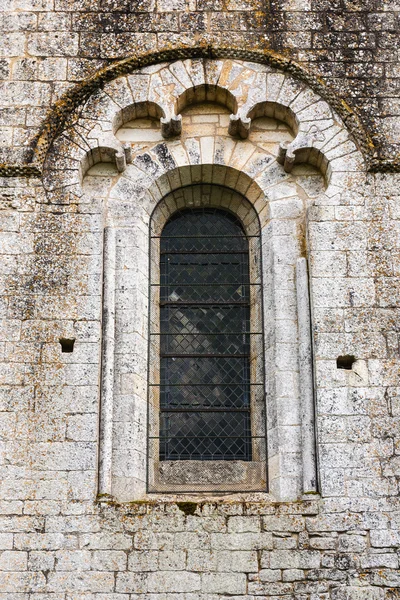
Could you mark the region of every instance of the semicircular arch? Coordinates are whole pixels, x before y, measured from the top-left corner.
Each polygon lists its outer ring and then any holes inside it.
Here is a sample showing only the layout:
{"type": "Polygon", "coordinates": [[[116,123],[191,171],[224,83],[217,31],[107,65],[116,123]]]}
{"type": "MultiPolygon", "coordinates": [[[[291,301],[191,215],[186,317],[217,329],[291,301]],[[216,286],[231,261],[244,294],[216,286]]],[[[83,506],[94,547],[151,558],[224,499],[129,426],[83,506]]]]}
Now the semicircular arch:
{"type": "MultiPolygon", "coordinates": [[[[95,92],[113,87],[118,90],[118,98],[124,104],[124,97],[127,91],[126,86],[117,86],[115,82],[118,78],[125,77],[129,79],[140,68],[166,61],[175,61],[180,64],[186,60],[198,62],[207,59],[216,59],[218,63],[233,62],[230,56],[235,56],[234,61],[252,61],[256,64],[270,70],[278,69],[281,73],[301,82],[309,89],[326,101],[329,105],[346,124],[354,137],[360,150],[367,156],[373,148],[371,140],[354,111],[340,98],[333,95],[320,79],[311,75],[296,64],[271,52],[243,51],[213,48],[209,47],[185,48],[178,50],[157,52],[128,58],[103,69],[91,77],[66,92],[54,105],[31,144],[31,157],[30,170],[34,167],[40,171],[47,154],[56,137],[64,131],[69,119],[78,108],[86,103],[95,92]]],[[[190,87],[204,84],[204,82],[189,77],[185,87],[181,88],[178,95],[182,95],[190,87]]],[[[225,76],[224,80],[229,85],[229,77],[225,76]]],[[[173,71],[173,79],[177,79],[173,71]]],[[[163,111],[168,114],[163,107],[163,111]]]]}

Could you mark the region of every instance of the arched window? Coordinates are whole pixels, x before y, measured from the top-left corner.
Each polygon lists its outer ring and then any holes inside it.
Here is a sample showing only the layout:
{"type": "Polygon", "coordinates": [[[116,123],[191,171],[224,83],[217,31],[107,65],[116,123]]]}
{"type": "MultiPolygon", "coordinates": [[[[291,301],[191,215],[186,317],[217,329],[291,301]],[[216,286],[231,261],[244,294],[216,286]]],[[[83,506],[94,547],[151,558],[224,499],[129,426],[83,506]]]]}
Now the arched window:
{"type": "MultiPolygon", "coordinates": [[[[150,319],[150,350],[149,457],[154,466],[150,468],[149,491],[190,491],[245,489],[265,489],[265,428],[262,326],[259,237],[247,235],[237,217],[226,209],[204,207],[177,211],[167,222],[159,236],[152,236],[158,250],[158,282],[152,274],[151,295],[153,307],[150,319]],[[260,478],[260,464],[264,470],[260,478]]],[[[152,272],[156,269],[154,250],[151,264],[152,272]]]]}
{"type": "Polygon", "coordinates": [[[164,228],[161,239],[160,262],[160,460],[251,460],[250,389],[250,312],[248,241],[238,220],[229,213],[211,209],[177,212],[164,228]]]}

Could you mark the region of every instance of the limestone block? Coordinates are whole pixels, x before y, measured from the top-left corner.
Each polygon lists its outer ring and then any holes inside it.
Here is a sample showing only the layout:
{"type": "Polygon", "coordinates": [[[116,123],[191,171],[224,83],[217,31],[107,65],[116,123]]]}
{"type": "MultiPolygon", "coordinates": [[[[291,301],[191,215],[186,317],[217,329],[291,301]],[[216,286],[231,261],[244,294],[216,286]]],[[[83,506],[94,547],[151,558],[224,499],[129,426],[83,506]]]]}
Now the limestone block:
{"type": "Polygon", "coordinates": [[[27,570],[27,563],[28,553],[26,552],[4,550],[0,555],[0,569],[3,571],[9,571],[18,572],[27,570]]]}
{"type": "Polygon", "coordinates": [[[42,592],[45,590],[46,582],[44,575],[40,572],[9,572],[5,571],[0,574],[0,588],[4,594],[8,592],[13,593],[17,590],[22,593],[34,591],[37,592],[42,592]]]}
{"type": "Polygon", "coordinates": [[[174,544],[176,548],[181,549],[189,548],[192,549],[210,549],[211,539],[209,532],[195,531],[197,532],[192,532],[176,533],[174,540],[174,544]]]}
{"type": "Polygon", "coordinates": [[[370,532],[371,544],[374,547],[382,548],[385,547],[397,547],[399,544],[400,536],[400,532],[396,530],[374,530],[370,532]]]}
{"type": "Polygon", "coordinates": [[[373,587],[347,587],[343,586],[338,588],[333,589],[332,596],[334,600],[381,600],[383,597],[384,591],[381,589],[373,587]]]}
{"type": "Polygon", "coordinates": [[[276,595],[290,595],[293,591],[293,584],[289,583],[275,582],[277,583],[263,582],[250,582],[248,588],[249,586],[249,592],[255,594],[257,598],[257,596],[261,595],[265,595],[269,593],[276,595]]]}
{"type": "Polygon", "coordinates": [[[339,536],[338,543],[338,547],[339,551],[346,552],[363,552],[366,548],[367,544],[367,540],[365,536],[353,535],[348,535],[344,534],[339,536]]]}
{"type": "MultiPolygon", "coordinates": [[[[216,560],[216,570],[223,572],[256,572],[258,568],[257,561],[257,553],[254,551],[236,551],[232,553],[228,551],[221,551],[213,554],[216,560]]],[[[210,566],[208,566],[204,571],[210,571],[210,566]]]]}
{"type": "Polygon", "coordinates": [[[56,570],[63,571],[76,571],[89,570],[90,566],[91,554],[87,551],[81,551],[61,550],[56,552],[55,556],[56,560],[56,570]]]}
{"type": "Polygon", "coordinates": [[[305,526],[304,518],[300,517],[285,515],[280,516],[266,516],[262,517],[263,530],[267,531],[298,532],[303,531],[305,526]]]}
{"type": "Polygon", "coordinates": [[[235,517],[230,517],[228,521],[228,532],[231,533],[260,532],[260,522],[259,518],[255,517],[241,517],[237,516],[235,517]]]}
{"type": "Polygon", "coordinates": [[[59,533],[41,533],[40,535],[33,533],[18,533],[14,535],[14,546],[16,550],[39,551],[54,551],[76,546],[76,539],[69,539],[68,536],[58,532],[59,533]]]}
{"type": "Polygon", "coordinates": [[[91,560],[91,569],[95,571],[125,571],[127,564],[127,556],[125,552],[121,550],[112,550],[109,549],[105,550],[98,550],[92,553],[91,560]]]}
{"type": "Polygon", "coordinates": [[[117,592],[138,594],[142,594],[147,592],[147,583],[148,573],[127,573],[122,572],[117,574],[115,589],[117,592]]]}
{"type": "Polygon", "coordinates": [[[272,549],[273,543],[272,534],[266,533],[233,533],[229,535],[216,533],[211,535],[211,544],[214,551],[227,549],[234,550],[245,550],[268,549],[272,549]]]}
{"type": "Polygon", "coordinates": [[[66,438],[75,441],[95,441],[97,437],[97,415],[91,414],[89,415],[73,415],[67,418],[67,423],[66,438]]]}
{"type": "Polygon", "coordinates": [[[203,593],[210,594],[244,594],[246,591],[246,578],[245,574],[223,573],[206,573],[202,575],[201,582],[201,587],[203,593]]]}
{"type": "Polygon", "coordinates": [[[160,552],[158,560],[158,568],[162,571],[184,571],[186,567],[186,553],[183,551],[176,550],[172,552],[168,551],[160,552]]]}
{"type": "Polygon", "coordinates": [[[368,554],[361,557],[361,564],[362,568],[387,568],[398,569],[398,559],[396,553],[379,553],[377,554],[368,554]]]}
{"type": "Polygon", "coordinates": [[[49,592],[100,592],[104,593],[113,591],[115,581],[113,573],[90,571],[85,572],[54,572],[49,574],[47,588],[49,592]]]}
{"type": "Polygon", "coordinates": [[[55,555],[53,552],[43,551],[31,551],[29,554],[29,562],[28,560],[29,569],[33,571],[54,570],[55,560],[55,555]]]}
{"type": "Polygon", "coordinates": [[[308,569],[319,568],[320,564],[320,553],[316,551],[294,551],[274,550],[270,555],[270,565],[272,569],[283,568],[299,568],[308,569]]]}
{"type": "Polygon", "coordinates": [[[149,592],[158,593],[167,591],[171,593],[195,592],[201,589],[200,574],[185,572],[159,571],[155,573],[152,572],[148,574],[148,588],[149,592]]]}
{"type": "Polygon", "coordinates": [[[283,581],[285,582],[301,581],[304,577],[304,571],[300,569],[285,569],[282,574],[283,581]]]}
{"type": "Polygon", "coordinates": [[[130,553],[128,559],[128,570],[137,572],[150,571],[157,571],[159,567],[158,566],[158,551],[136,551],[130,553]]]}

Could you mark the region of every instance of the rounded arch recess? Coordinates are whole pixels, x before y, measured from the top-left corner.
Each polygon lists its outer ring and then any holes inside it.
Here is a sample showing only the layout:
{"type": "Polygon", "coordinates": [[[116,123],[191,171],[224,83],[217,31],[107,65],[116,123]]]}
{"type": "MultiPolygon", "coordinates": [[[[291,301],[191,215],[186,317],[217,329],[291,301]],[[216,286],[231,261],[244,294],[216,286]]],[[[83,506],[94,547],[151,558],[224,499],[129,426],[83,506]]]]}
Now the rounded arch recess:
{"type": "MultiPolygon", "coordinates": [[[[201,206],[201,200],[192,190],[217,186],[224,188],[227,197],[240,200],[234,205],[229,199],[229,206],[248,227],[260,224],[262,242],[265,338],[266,369],[269,374],[266,388],[268,436],[268,467],[270,490],[276,498],[287,499],[298,498],[304,490],[311,491],[302,482],[304,472],[299,441],[294,445],[293,439],[301,437],[302,422],[292,423],[289,428],[281,422],[279,403],[288,401],[279,397],[279,379],[282,375],[276,367],[276,358],[280,343],[275,329],[278,318],[287,324],[288,339],[292,344],[292,364],[297,363],[297,318],[286,313],[286,303],[290,297],[290,306],[296,303],[296,288],[293,283],[297,260],[301,258],[304,247],[298,233],[304,230],[305,204],[299,213],[299,199],[278,200],[279,210],[271,209],[279,197],[275,194],[269,199],[268,186],[264,189],[248,174],[232,166],[213,164],[186,164],[169,169],[156,169],[152,177],[147,176],[134,165],[128,166],[126,172],[118,176],[108,195],[104,257],[105,289],[114,291],[105,294],[106,329],[102,338],[107,341],[103,350],[103,376],[108,382],[103,380],[101,457],[100,464],[100,493],[112,495],[123,501],[146,497],[147,456],[143,446],[137,445],[140,438],[133,439],[123,435],[123,428],[129,426],[121,422],[117,424],[120,434],[117,438],[111,434],[116,425],[112,415],[123,413],[112,379],[120,368],[115,362],[125,351],[115,347],[115,333],[121,326],[117,323],[122,313],[114,308],[129,291],[138,299],[134,309],[135,331],[131,340],[140,359],[142,373],[147,370],[143,357],[147,354],[149,298],[146,291],[149,285],[148,263],[150,218],[156,216],[158,232],[174,211],[185,206],[201,206]],[[128,444],[137,458],[135,476],[131,470],[131,464],[125,456],[128,444]],[[118,265],[117,246],[128,244],[124,266],[118,265]],[[286,232],[284,254],[280,250],[282,226],[286,232]],[[287,471],[282,467],[290,461],[298,466],[287,471]],[[289,272],[294,272],[289,285],[285,282],[289,272]],[[120,272],[123,279],[123,285],[118,280],[120,272]],[[281,303],[283,290],[285,295],[285,303],[281,303]],[[286,213],[280,213],[284,204],[286,213]],[[111,339],[111,348],[106,346],[111,339]],[[167,195],[175,199],[166,200],[167,195]],[[129,272],[134,275],[129,280],[129,272]]],[[[138,372],[132,375],[139,378],[139,399],[135,402],[142,412],[141,421],[145,420],[147,401],[145,382],[138,372]]],[[[295,395],[290,401],[295,405],[300,403],[300,397],[295,395]]],[[[289,377],[298,378],[298,373],[292,372],[289,377]]],[[[281,192],[287,194],[286,183],[281,192]]],[[[301,410],[292,408],[298,415],[301,410]]],[[[228,199],[221,204],[228,206],[228,199]]]]}

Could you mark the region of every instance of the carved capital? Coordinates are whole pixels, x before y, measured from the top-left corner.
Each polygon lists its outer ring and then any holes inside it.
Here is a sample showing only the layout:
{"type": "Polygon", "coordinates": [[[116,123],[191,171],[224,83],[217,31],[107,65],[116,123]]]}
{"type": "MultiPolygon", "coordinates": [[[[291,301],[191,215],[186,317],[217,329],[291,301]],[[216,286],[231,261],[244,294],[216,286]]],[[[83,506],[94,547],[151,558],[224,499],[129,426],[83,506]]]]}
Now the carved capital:
{"type": "Polygon", "coordinates": [[[229,135],[243,139],[245,139],[248,137],[251,123],[251,119],[247,117],[242,117],[238,114],[232,115],[230,117],[230,121],[228,131],[229,135]]]}
{"type": "Polygon", "coordinates": [[[165,117],[161,117],[160,121],[161,125],[162,136],[166,139],[173,137],[180,136],[182,129],[182,119],[181,115],[172,115],[171,118],[165,117]]]}

